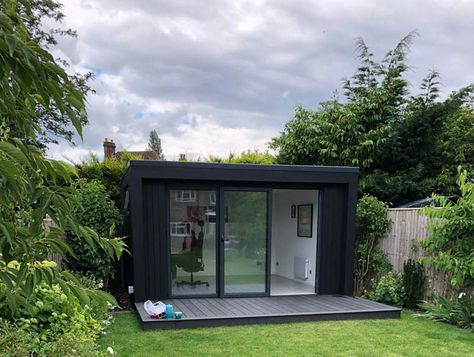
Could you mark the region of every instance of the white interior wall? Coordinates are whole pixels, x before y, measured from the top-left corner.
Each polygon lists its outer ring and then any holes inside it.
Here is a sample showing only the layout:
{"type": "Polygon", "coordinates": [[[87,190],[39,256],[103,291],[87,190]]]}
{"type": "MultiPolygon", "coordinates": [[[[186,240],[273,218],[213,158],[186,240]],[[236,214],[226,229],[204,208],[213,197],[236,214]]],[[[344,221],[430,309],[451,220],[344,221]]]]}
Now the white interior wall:
{"type": "Polygon", "coordinates": [[[318,198],[319,192],[316,190],[273,190],[272,199],[272,232],[271,251],[272,257],[271,264],[271,273],[311,285],[315,285],[316,256],[318,219],[318,198]],[[297,218],[291,218],[291,206],[301,204],[313,204],[313,223],[312,238],[297,237],[297,218]],[[305,281],[294,278],[293,266],[294,262],[294,256],[306,257],[310,262],[310,273],[309,278],[305,281]]]}

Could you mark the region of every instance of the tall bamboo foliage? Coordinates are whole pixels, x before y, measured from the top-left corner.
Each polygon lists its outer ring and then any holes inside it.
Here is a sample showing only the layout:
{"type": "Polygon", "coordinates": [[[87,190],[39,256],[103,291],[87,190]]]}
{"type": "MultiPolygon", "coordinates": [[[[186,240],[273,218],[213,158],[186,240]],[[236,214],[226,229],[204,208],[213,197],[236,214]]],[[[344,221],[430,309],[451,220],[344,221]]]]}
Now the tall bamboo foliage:
{"type": "Polygon", "coordinates": [[[474,128],[472,124],[474,117],[474,83],[456,90],[444,98],[440,97],[441,81],[439,73],[433,70],[428,72],[418,88],[408,81],[409,66],[407,58],[416,33],[412,32],[406,36],[380,60],[376,60],[370,49],[362,39],[357,40],[356,47],[360,63],[353,76],[343,79],[343,95],[335,94],[331,100],[321,102],[315,111],[298,105],[293,118],[285,125],[282,134],[272,140],[271,147],[277,151],[277,162],[285,164],[303,164],[360,167],[359,193],[372,195],[383,201],[397,205],[429,196],[433,192],[449,195],[459,193],[456,183],[456,169],[459,164],[472,171],[474,159],[474,128]]]}
{"type": "Polygon", "coordinates": [[[74,198],[74,189],[71,184],[76,174],[74,168],[66,163],[45,158],[42,151],[34,144],[42,130],[37,123],[37,107],[52,108],[69,117],[78,135],[82,137],[81,117],[86,115],[84,94],[75,87],[66,73],[49,52],[42,48],[32,38],[25,25],[31,12],[30,2],[25,0],[1,0],[0,7],[0,222],[0,315],[15,317],[19,308],[34,309],[28,299],[39,283],[58,284],[66,295],[75,295],[83,305],[94,299],[101,303],[115,302],[111,296],[102,292],[84,289],[75,274],[57,269],[54,263],[46,260],[53,254],[75,254],[62,238],[67,230],[84,239],[88,244],[102,248],[111,256],[119,259],[124,243],[119,239],[103,239],[92,230],[78,224],[71,214],[70,204],[74,198]],[[45,231],[42,220],[47,216],[51,217],[57,227],[45,231]]]}

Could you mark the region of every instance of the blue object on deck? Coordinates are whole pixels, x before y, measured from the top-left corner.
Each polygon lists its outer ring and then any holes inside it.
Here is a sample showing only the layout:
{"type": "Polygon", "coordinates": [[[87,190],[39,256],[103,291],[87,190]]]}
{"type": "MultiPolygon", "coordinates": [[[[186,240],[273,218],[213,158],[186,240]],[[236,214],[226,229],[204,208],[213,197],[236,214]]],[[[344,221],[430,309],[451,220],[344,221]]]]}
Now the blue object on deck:
{"type": "Polygon", "coordinates": [[[165,310],[166,319],[173,319],[174,312],[173,305],[169,304],[167,304],[165,310]]]}

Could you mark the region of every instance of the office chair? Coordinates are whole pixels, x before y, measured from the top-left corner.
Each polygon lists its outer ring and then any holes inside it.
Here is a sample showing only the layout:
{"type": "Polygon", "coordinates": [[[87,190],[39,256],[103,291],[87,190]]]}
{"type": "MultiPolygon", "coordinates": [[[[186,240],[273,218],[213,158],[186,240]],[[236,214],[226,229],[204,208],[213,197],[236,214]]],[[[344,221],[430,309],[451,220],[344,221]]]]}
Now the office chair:
{"type": "MultiPolygon", "coordinates": [[[[204,271],[205,266],[203,262],[203,246],[204,236],[203,229],[204,223],[201,219],[198,223],[200,229],[200,233],[199,231],[197,239],[196,237],[196,232],[192,229],[192,236],[191,249],[183,253],[177,265],[183,269],[186,272],[190,273],[190,281],[185,281],[183,280],[177,283],[177,286],[186,285],[192,286],[205,285],[209,288],[209,283],[204,281],[198,280],[194,281],[194,273],[201,271],[204,271]]],[[[183,240],[183,251],[186,247],[186,237],[184,242],[183,240]]]]}

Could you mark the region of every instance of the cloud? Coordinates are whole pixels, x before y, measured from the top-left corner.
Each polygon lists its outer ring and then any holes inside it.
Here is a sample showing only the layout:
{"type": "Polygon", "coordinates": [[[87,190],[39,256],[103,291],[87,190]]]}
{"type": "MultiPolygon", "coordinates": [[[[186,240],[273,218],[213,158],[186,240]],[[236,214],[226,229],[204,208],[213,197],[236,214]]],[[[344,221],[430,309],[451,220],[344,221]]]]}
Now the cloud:
{"type": "MultiPolygon", "coordinates": [[[[80,37],[62,39],[54,54],[69,59],[72,71],[94,71],[96,77],[92,83],[98,94],[88,97],[89,126],[85,128],[85,140],[69,153],[79,159],[89,151],[100,153],[103,139],[112,136],[121,148],[145,149],[150,129],[156,129],[162,139],[165,155],[175,159],[179,153],[186,152],[197,155],[220,154],[252,148],[265,149],[265,144],[282,129],[298,104],[313,108],[321,101],[329,99],[335,89],[340,89],[341,77],[351,75],[358,64],[354,54],[354,38],[361,35],[379,58],[409,31],[416,29],[421,35],[414,44],[408,61],[412,68],[408,78],[414,83],[413,91],[429,69],[435,68],[441,72],[445,94],[474,81],[474,71],[468,71],[474,61],[474,53],[468,45],[474,26],[470,16],[474,11],[474,3],[466,1],[449,2],[441,1],[350,1],[219,1],[193,2],[187,1],[63,0],[66,17],[64,25],[76,29],[80,37]]],[[[61,157],[67,147],[63,144],[50,147],[50,156],[61,157]]]]}

